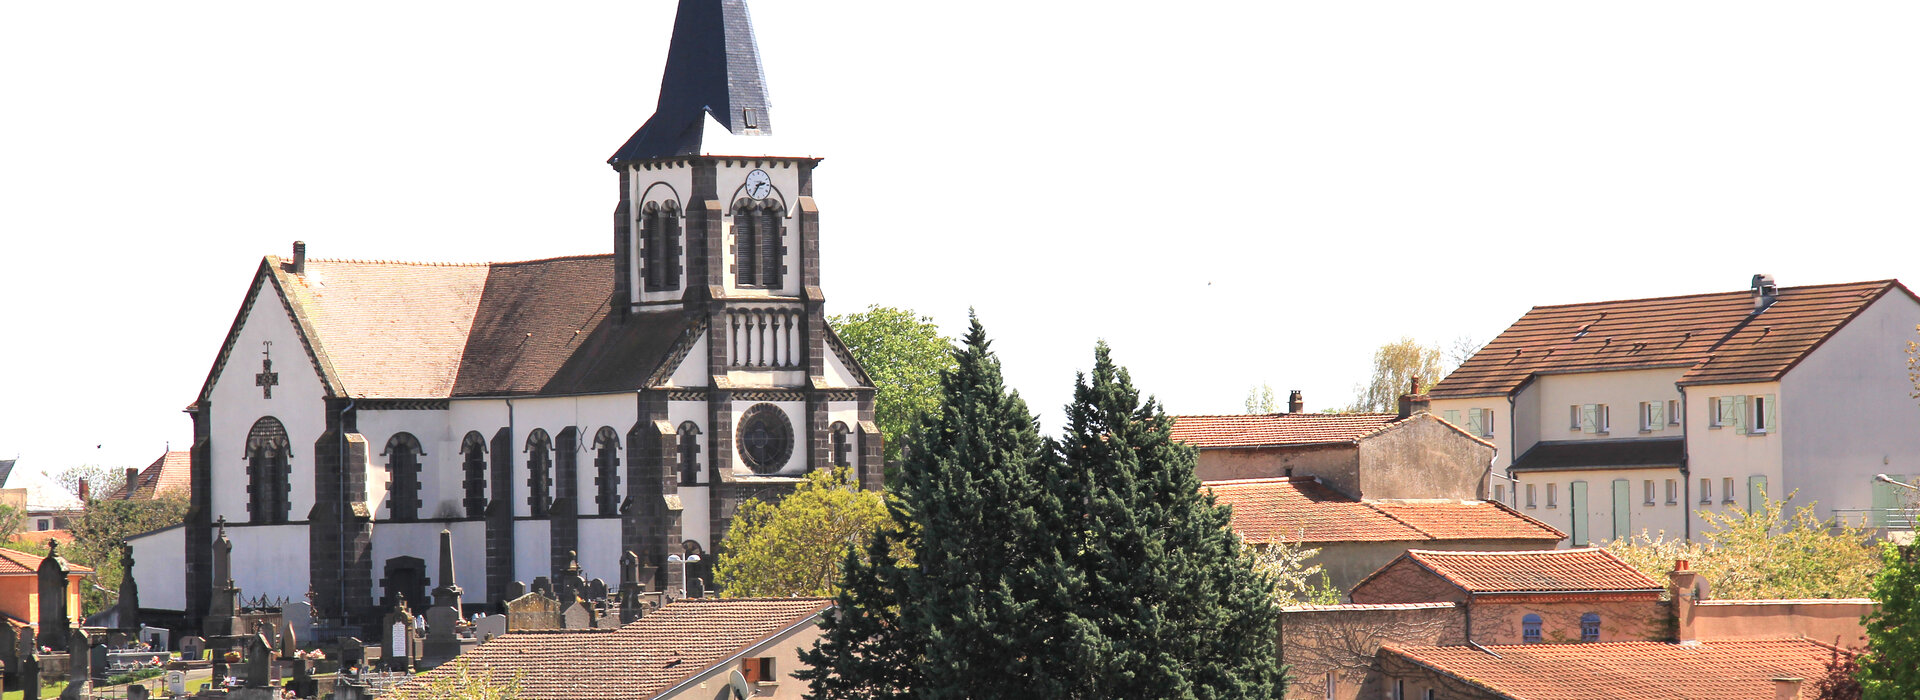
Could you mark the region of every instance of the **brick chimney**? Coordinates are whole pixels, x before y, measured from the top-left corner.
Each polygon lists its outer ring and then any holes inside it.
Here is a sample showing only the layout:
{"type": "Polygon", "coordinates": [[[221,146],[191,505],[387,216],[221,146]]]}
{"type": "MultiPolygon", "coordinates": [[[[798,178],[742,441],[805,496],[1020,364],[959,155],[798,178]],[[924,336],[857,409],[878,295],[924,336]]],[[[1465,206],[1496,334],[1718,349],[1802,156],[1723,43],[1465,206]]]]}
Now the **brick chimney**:
{"type": "Polygon", "coordinates": [[[78,499],[84,504],[89,501],[90,491],[88,480],[84,478],[78,479],[78,499]]]}
{"type": "Polygon", "coordinates": [[[1776,677],[1771,679],[1774,685],[1774,700],[1794,700],[1798,698],[1803,679],[1790,677],[1776,677]]]}
{"type": "Polygon", "coordinates": [[[1752,276],[1751,288],[1753,303],[1753,312],[1758,313],[1768,307],[1776,300],[1778,292],[1774,278],[1769,274],[1762,273],[1752,276]]]}
{"type": "Polygon", "coordinates": [[[304,274],[304,268],[306,260],[306,244],[302,241],[295,241],[293,244],[293,254],[290,272],[294,274],[304,274]]]}
{"type": "Polygon", "coordinates": [[[1304,404],[1302,390],[1295,389],[1290,391],[1288,402],[1288,412],[1295,414],[1304,413],[1304,404]]]}
{"type": "Polygon", "coordinates": [[[1415,414],[1429,412],[1430,406],[1430,398],[1425,394],[1420,392],[1420,377],[1412,377],[1409,384],[1409,393],[1400,396],[1398,402],[1398,419],[1405,419],[1415,414]]]}
{"type": "Polygon", "coordinates": [[[135,489],[137,485],[139,472],[138,468],[132,467],[128,467],[125,471],[125,483],[123,496],[123,500],[132,500],[135,489]]]}
{"type": "Polygon", "coordinates": [[[1675,624],[1676,642],[1685,643],[1695,641],[1695,634],[1693,616],[1697,592],[1698,573],[1690,569],[1690,561],[1682,559],[1675,561],[1674,570],[1669,572],[1670,586],[1671,608],[1675,624]]]}

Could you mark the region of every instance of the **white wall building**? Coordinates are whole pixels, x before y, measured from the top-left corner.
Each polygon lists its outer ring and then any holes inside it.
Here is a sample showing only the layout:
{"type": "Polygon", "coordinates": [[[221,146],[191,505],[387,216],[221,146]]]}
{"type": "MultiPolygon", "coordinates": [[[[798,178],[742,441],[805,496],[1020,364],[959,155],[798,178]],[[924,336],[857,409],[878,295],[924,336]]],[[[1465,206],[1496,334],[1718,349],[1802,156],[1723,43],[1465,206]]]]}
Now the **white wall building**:
{"type": "Polygon", "coordinates": [[[1758,274],[1745,292],[1535,307],[1431,390],[1433,412],[1493,441],[1501,449],[1495,463],[1494,493],[1525,513],[1570,533],[1569,546],[1580,546],[1645,533],[1672,538],[1698,536],[1705,525],[1698,512],[1751,507],[1764,494],[1778,499],[1794,493],[1793,506],[1816,504],[1818,515],[1855,524],[1907,527],[1902,513],[1888,514],[1900,501],[1875,475],[1920,476],[1920,403],[1911,398],[1906,349],[1920,323],[1920,299],[1896,280],[1780,288],[1767,276],[1758,274]]]}

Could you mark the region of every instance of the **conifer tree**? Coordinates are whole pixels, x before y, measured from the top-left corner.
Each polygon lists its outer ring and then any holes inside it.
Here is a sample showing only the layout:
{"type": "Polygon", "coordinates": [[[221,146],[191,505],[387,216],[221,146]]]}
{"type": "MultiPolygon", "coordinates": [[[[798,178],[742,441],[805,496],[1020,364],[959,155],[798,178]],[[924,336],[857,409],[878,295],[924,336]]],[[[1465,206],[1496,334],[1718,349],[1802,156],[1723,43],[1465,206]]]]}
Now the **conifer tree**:
{"type": "Polygon", "coordinates": [[[941,406],[921,422],[889,503],[895,524],[875,537],[866,561],[848,556],[837,612],[826,622],[820,642],[802,657],[812,668],[795,675],[809,681],[812,698],[998,698],[1049,696],[1060,682],[1051,677],[1078,674],[1077,669],[1050,663],[1046,640],[1054,626],[1035,623],[1041,609],[1060,611],[1068,606],[1060,601],[1059,500],[1039,480],[1041,464],[1050,454],[1024,401],[1006,387],[984,331],[976,317],[955,357],[956,367],[941,376],[941,406]],[[1038,602],[1048,593],[1057,596],[1049,606],[1038,602]]]}
{"type": "Polygon", "coordinates": [[[1084,510],[1067,549],[1087,588],[1079,593],[1073,634],[1061,640],[1087,672],[1074,698],[1276,698],[1283,692],[1284,670],[1278,663],[1275,631],[1278,612],[1271,600],[1271,584],[1241,560],[1238,541],[1228,527],[1229,513],[1200,490],[1193,450],[1170,439],[1171,421],[1152,398],[1142,402],[1126,371],[1114,363],[1104,342],[1097,346],[1092,374],[1078,379],[1063,441],[1065,479],[1083,485],[1075,495],[1084,510]]]}

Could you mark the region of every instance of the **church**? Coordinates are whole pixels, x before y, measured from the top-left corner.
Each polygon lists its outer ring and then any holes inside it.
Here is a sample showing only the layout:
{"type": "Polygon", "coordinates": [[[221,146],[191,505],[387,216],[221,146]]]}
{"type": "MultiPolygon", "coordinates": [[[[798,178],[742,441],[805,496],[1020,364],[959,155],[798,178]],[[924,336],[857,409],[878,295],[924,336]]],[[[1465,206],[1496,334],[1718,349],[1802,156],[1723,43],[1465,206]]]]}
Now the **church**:
{"type": "Polygon", "coordinates": [[[214,585],[213,546],[222,531],[232,543],[231,577],[247,601],[311,600],[317,613],[347,626],[365,625],[402,600],[425,610],[442,529],[450,530],[466,606],[498,604],[515,582],[557,577],[572,564],[616,587],[625,552],[639,557],[641,585],[652,591],[686,586],[671,554],[704,554],[684,575],[707,580],[715,550],[742,501],[785,495],[811,470],[844,465],[864,488],[880,488],[882,438],[873,421],[873,383],[827,323],[820,280],[819,211],[811,195],[817,158],[778,153],[768,95],[745,0],[680,0],[655,113],[608,159],[620,182],[610,253],[515,262],[460,264],[309,258],[304,242],[262,260],[196,400],[187,407],[194,428],[188,522],[132,539],[143,609],[178,612],[193,626],[207,614],[214,585]]]}

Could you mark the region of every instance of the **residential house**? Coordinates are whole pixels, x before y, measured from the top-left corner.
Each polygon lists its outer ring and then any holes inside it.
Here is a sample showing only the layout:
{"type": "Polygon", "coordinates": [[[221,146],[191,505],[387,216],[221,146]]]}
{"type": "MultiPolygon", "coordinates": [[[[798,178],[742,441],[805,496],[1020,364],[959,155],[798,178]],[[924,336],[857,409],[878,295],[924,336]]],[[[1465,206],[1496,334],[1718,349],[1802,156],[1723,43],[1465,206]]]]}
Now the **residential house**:
{"type": "Polygon", "coordinates": [[[1896,280],[1779,288],[1768,275],[1756,275],[1747,291],[1535,307],[1430,390],[1434,412],[1499,446],[1494,496],[1571,534],[1571,547],[1602,543],[1642,532],[1676,538],[1697,536],[1706,525],[1694,510],[1725,512],[1797,492],[1796,504],[1819,503],[1818,515],[1874,526],[1910,527],[1896,487],[1874,481],[1877,474],[1920,475],[1920,403],[1912,399],[1906,348],[1920,322],[1920,299],[1896,280]]]}
{"type": "MultiPolygon", "coordinates": [[[[485,642],[456,658],[469,669],[501,680],[519,678],[519,700],[572,700],[580,697],[607,700],[701,699],[731,698],[730,678],[737,670],[752,698],[797,699],[806,695],[806,685],[790,676],[799,667],[798,649],[810,648],[819,635],[818,620],[833,604],[827,599],[704,599],[676,600],[631,623],[612,629],[539,630],[510,633],[485,642]]],[[[440,679],[460,672],[456,662],[416,676],[394,692],[401,696],[425,688],[440,679]]]]}
{"type": "Polygon", "coordinates": [[[1503,644],[1554,642],[1597,642],[1668,638],[1668,611],[1658,604],[1665,587],[1602,548],[1584,548],[1563,550],[1462,552],[1411,550],[1367,577],[1352,588],[1351,601],[1360,604],[1450,602],[1463,604],[1468,625],[1465,636],[1468,643],[1503,644]]]}
{"type": "MultiPolygon", "coordinates": [[[[17,628],[38,628],[40,622],[41,600],[39,584],[39,571],[45,558],[41,556],[6,548],[0,548],[0,615],[17,628]]],[[[66,607],[72,624],[79,624],[81,620],[83,579],[94,572],[90,567],[69,562],[65,564],[68,572],[67,599],[66,607]]]]}
{"type": "Polygon", "coordinates": [[[1249,543],[1259,547],[1287,541],[1321,550],[1311,561],[1323,567],[1332,586],[1344,591],[1385,564],[1415,548],[1457,550],[1522,549],[1554,549],[1566,534],[1498,503],[1481,500],[1427,499],[1361,499],[1339,492],[1314,477],[1296,476],[1207,482],[1203,485],[1220,504],[1232,507],[1232,528],[1249,543]]]}
{"type": "Polygon", "coordinates": [[[102,500],[151,500],[163,496],[188,497],[191,484],[191,451],[167,451],[145,469],[128,468],[125,482],[104,496],[102,500]]]}
{"type": "Polygon", "coordinates": [[[1810,639],[1707,640],[1686,645],[1651,640],[1609,643],[1470,646],[1417,646],[1383,645],[1377,653],[1386,697],[1394,700],[1568,698],[1615,699],[1734,700],[1815,698],[1815,684],[1836,652],[1835,648],[1810,639]]]}
{"type": "Polygon", "coordinates": [[[1494,444],[1427,414],[1425,397],[1404,397],[1398,414],[1313,414],[1297,412],[1268,414],[1174,416],[1173,438],[1198,449],[1196,472],[1203,481],[1274,477],[1311,476],[1353,498],[1382,499],[1435,498],[1471,500],[1485,498],[1486,475],[1495,453],[1494,444]]]}

